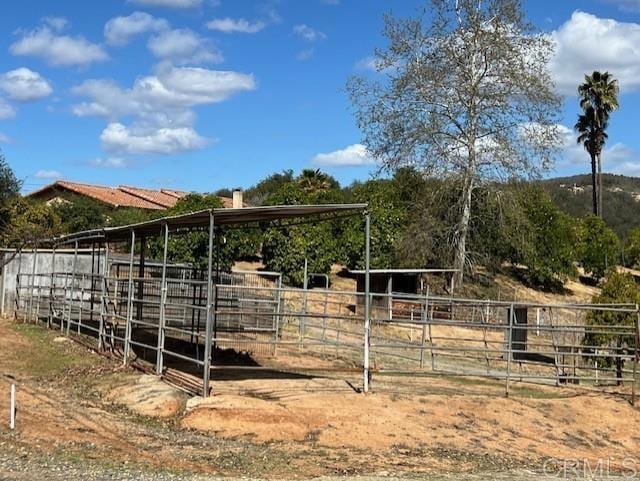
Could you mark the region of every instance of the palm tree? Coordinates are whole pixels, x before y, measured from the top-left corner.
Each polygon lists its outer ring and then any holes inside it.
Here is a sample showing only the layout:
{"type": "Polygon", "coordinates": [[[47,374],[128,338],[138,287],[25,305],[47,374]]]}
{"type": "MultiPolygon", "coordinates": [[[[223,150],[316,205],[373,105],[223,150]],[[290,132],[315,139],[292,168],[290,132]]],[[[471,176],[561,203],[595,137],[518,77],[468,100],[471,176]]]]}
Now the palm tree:
{"type": "Polygon", "coordinates": [[[605,132],[611,112],[619,107],[618,100],[619,88],[618,83],[608,71],[603,72],[595,71],[590,75],[585,75],[585,82],[578,87],[578,94],[580,98],[580,105],[584,112],[579,118],[576,128],[580,134],[577,142],[584,143],[585,147],[592,157],[592,185],[594,189],[594,214],[602,216],[602,148],[607,137],[605,132]],[[588,121],[591,125],[591,151],[587,146],[583,137],[585,130],[578,129],[578,125],[583,124],[588,121]]]}
{"type": "Polygon", "coordinates": [[[299,183],[304,190],[308,192],[313,193],[329,190],[337,185],[336,181],[330,176],[317,169],[304,169],[298,179],[299,183]]]}
{"type": "MultiPolygon", "coordinates": [[[[597,166],[601,151],[607,139],[607,135],[604,128],[598,128],[595,118],[595,112],[593,108],[589,107],[585,111],[585,113],[578,116],[578,120],[574,127],[578,134],[577,142],[583,145],[585,149],[589,154],[591,159],[592,181],[592,195],[593,211],[594,215],[598,215],[601,211],[600,206],[601,198],[598,189],[599,184],[597,180],[597,166]]],[[[603,125],[607,126],[605,121],[603,125]]]]}

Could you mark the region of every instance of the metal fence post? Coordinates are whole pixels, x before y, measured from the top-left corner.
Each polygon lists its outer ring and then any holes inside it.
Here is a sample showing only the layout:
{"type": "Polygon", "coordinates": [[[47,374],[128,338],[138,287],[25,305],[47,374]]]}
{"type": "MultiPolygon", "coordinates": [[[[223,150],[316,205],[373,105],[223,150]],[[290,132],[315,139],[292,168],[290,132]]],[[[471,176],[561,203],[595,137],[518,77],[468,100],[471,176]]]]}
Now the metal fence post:
{"type": "Polygon", "coordinates": [[[304,262],[303,277],[303,299],[302,314],[299,326],[301,347],[303,347],[304,338],[306,329],[306,320],[308,301],[308,261],[306,256],[304,262]]]}
{"type": "Polygon", "coordinates": [[[85,287],[86,275],[83,273],[81,277],[80,291],[80,295],[78,315],[77,330],[77,334],[81,334],[82,317],[83,313],[83,308],[85,292],[85,287]]]}
{"type": "Polygon", "coordinates": [[[364,327],[363,378],[363,389],[366,394],[369,390],[370,372],[369,360],[371,308],[370,301],[370,216],[367,211],[365,214],[365,305],[364,327]]]}
{"type": "Polygon", "coordinates": [[[276,356],[277,352],[277,345],[279,337],[280,321],[281,304],[282,288],[282,276],[281,273],[278,277],[277,286],[277,292],[276,309],[275,322],[274,341],[272,353],[273,356],[276,356]]]}
{"type": "Polygon", "coordinates": [[[631,404],[635,405],[636,390],[637,376],[637,367],[640,360],[639,356],[640,356],[640,316],[640,306],[636,304],[635,334],[635,342],[634,357],[633,370],[632,391],[632,395],[631,404]]]}
{"type": "Polygon", "coordinates": [[[54,245],[52,251],[52,258],[51,271],[49,291],[49,305],[48,328],[51,328],[53,321],[55,302],[55,285],[56,253],[56,245],[54,245]]]}
{"type": "Polygon", "coordinates": [[[21,279],[22,252],[22,248],[18,248],[18,264],[16,276],[16,283],[14,305],[15,303],[14,314],[14,320],[18,321],[18,315],[20,308],[20,301],[21,279]]]}
{"type": "Polygon", "coordinates": [[[509,310],[509,320],[508,337],[507,362],[506,385],[506,396],[509,397],[510,385],[510,379],[511,363],[513,355],[512,354],[512,332],[514,316],[514,306],[515,305],[511,304],[509,310]]]}
{"type": "Polygon", "coordinates": [[[420,361],[420,368],[423,369],[424,367],[424,353],[426,340],[427,330],[428,315],[429,301],[428,302],[429,294],[429,286],[427,286],[424,302],[423,309],[421,313],[422,331],[421,338],[420,361]]]}
{"type": "MultiPolygon", "coordinates": [[[[108,293],[109,263],[109,244],[105,240],[104,247],[105,252],[104,256],[102,273],[101,294],[101,309],[100,314],[98,334],[99,348],[104,348],[106,341],[106,327],[108,316],[108,293]]],[[[93,286],[93,279],[92,284],[93,286]]]]}
{"type": "Polygon", "coordinates": [[[74,255],[72,263],[72,271],[71,286],[69,303],[67,315],[67,325],[66,334],[68,337],[70,333],[71,317],[72,313],[73,301],[75,290],[75,286],[77,271],[78,244],[79,242],[75,241],[74,248],[74,255]]]}
{"type": "Polygon", "coordinates": [[[131,242],[129,266],[128,279],[127,315],[125,328],[124,351],[123,365],[127,365],[130,348],[130,341],[133,304],[133,270],[135,246],[135,230],[131,229],[131,242]]]}
{"type": "Polygon", "coordinates": [[[33,314],[34,291],[35,285],[35,275],[37,263],[37,256],[38,250],[37,243],[32,252],[33,259],[32,262],[32,270],[29,285],[29,301],[28,314],[28,318],[30,321],[33,314]]]}
{"type": "Polygon", "coordinates": [[[162,267],[161,282],[161,290],[159,324],[158,329],[156,369],[156,375],[161,376],[163,369],[163,354],[165,339],[166,308],[167,288],[166,273],[168,249],[168,238],[169,230],[167,222],[163,223],[163,233],[164,243],[162,267]]]}
{"type": "Polygon", "coordinates": [[[203,364],[203,397],[208,397],[209,393],[211,358],[212,311],[213,283],[212,273],[213,265],[214,218],[213,211],[209,210],[209,231],[208,254],[207,291],[206,319],[205,336],[205,344],[203,364]]]}

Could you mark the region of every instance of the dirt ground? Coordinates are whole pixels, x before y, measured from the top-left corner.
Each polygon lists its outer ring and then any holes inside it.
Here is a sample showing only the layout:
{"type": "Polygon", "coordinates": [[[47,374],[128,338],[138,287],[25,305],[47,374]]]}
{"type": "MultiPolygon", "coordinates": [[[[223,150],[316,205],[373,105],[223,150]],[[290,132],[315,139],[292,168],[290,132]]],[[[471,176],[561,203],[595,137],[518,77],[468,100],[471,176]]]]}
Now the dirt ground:
{"type": "MultiPolygon", "coordinates": [[[[17,324],[5,319],[0,320],[0,392],[7,392],[12,377],[18,388],[17,431],[9,432],[5,421],[0,428],[0,479],[22,479],[15,473],[60,463],[74,467],[95,466],[116,472],[131,468],[146,473],[193,473],[270,478],[310,477],[349,474],[453,477],[485,472],[487,479],[531,479],[524,476],[504,477],[511,469],[539,472],[547,459],[609,460],[614,467],[640,451],[640,413],[619,392],[607,394],[515,384],[510,398],[504,397],[504,385],[485,380],[429,378],[421,379],[380,378],[374,382],[374,394],[357,393],[357,382],[323,378],[241,379],[214,382],[214,396],[207,399],[190,397],[154,379],[134,371],[39,326],[17,324]]],[[[0,412],[8,413],[8,395],[1,395],[0,412]]]]}

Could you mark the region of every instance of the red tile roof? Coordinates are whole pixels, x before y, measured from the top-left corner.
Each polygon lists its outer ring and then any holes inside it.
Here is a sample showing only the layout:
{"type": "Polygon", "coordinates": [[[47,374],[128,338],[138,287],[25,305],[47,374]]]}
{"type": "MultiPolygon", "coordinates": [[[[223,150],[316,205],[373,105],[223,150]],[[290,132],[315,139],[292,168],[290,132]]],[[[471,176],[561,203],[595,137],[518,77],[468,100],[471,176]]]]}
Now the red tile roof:
{"type": "Polygon", "coordinates": [[[132,207],[153,210],[162,210],[175,205],[179,198],[187,193],[169,190],[165,192],[148,189],[142,189],[126,186],[110,187],[59,180],[27,195],[29,197],[45,199],[55,197],[58,191],[66,191],[89,197],[114,207],[132,207]]]}
{"type": "MultiPolygon", "coordinates": [[[[59,180],[26,195],[30,197],[47,200],[57,197],[60,191],[66,191],[89,197],[114,207],[132,207],[153,210],[163,210],[174,206],[178,200],[189,193],[170,189],[161,189],[157,190],[123,185],[111,187],[59,180]]],[[[232,208],[233,200],[227,197],[219,197],[225,208],[232,208]]]]}

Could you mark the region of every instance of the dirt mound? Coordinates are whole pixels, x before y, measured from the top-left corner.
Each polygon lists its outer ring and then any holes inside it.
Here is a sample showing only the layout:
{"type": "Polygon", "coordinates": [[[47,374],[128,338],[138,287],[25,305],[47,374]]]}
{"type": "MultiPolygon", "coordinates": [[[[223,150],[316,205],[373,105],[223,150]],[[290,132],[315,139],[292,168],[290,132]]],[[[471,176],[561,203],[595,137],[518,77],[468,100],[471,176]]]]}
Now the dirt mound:
{"type": "Polygon", "coordinates": [[[478,453],[528,453],[532,456],[596,458],[604,452],[612,454],[637,452],[640,447],[640,417],[637,409],[621,398],[604,394],[577,393],[555,390],[558,397],[548,397],[547,389],[532,393],[532,397],[508,399],[502,396],[436,394],[432,395],[360,394],[353,391],[341,392],[304,391],[307,380],[289,380],[287,386],[270,397],[256,384],[251,388],[246,382],[231,383],[226,387],[217,386],[219,394],[210,398],[189,400],[182,424],[186,427],[215,433],[224,437],[250,436],[260,441],[288,440],[299,441],[306,440],[331,448],[349,447],[383,452],[395,446],[421,446],[432,449],[447,447],[478,453]],[[261,393],[261,397],[251,397],[261,393]]]}
{"type": "Polygon", "coordinates": [[[164,418],[173,416],[181,412],[185,401],[186,397],[182,392],[168,385],[155,376],[147,375],[142,375],[134,383],[124,384],[116,387],[105,396],[107,400],[123,405],[132,411],[142,415],[158,417],[164,418]]]}

